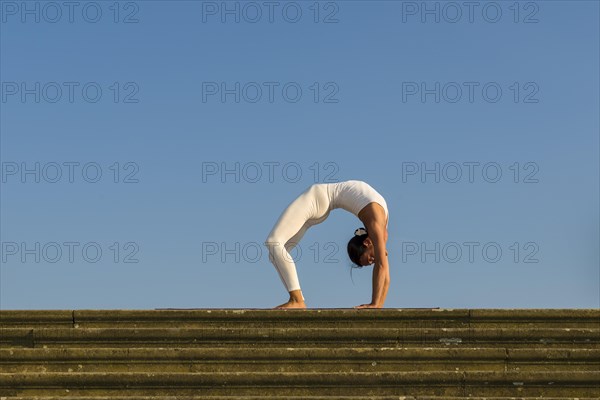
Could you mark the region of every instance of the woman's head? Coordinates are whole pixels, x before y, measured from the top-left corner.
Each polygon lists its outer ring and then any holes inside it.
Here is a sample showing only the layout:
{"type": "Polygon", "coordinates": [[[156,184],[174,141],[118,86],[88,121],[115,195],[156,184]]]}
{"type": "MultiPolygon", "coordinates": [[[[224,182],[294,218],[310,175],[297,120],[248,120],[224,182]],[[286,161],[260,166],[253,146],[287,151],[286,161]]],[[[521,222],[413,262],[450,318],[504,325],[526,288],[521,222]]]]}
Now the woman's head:
{"type": "Polygon", "coordinates": [[[362,267],[374,263],[374,251],[372,242],[365,228],[358,228],[355,232],[353,237],[348,241],[347,249],[350,260],[355,264],[362,267]]]}

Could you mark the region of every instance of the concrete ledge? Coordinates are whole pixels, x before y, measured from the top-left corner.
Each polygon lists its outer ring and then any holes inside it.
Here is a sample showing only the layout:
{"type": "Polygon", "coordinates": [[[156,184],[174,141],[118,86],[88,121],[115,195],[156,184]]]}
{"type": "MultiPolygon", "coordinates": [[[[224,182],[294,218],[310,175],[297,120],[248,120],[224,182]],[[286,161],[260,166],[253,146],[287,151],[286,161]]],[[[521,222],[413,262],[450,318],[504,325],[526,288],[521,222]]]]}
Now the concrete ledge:
{"type": "Polygon", "coordinates": [[[200,387],[211,385],[245,385],[266,384],[279,386],[340,384],[348,387],[357,386],[370,386],[408,384],[425,384],[437,386],[456,383],[473,384],[508,384],[517,386],[532,385],[552,386],[556,384],[577,386],[582,385],[598,385],[600,381],[600,371],[585,371],[566,374],[559,372],[530,372],[526,373],[510,372],[455,372],[427,371],[426,372],[330,373],[284,373],[278,372],[260,373],[144,373],[112,373],[108,372],[96,373],[42,373],[0,374],[0,387],[7,388],[26,385],[50,387],[80,385],[92,387],[117,386],[141,386],[158,387],[172,385],[179,387],[189,386],[200,387]]]}
{"type": "Polygon", "coordinates": [[[359,325],[370,326],[375,323],[379,326],[434,327],[492,327],[509,323],[515,325],[527,324],[542,327],[579,327],[600,328],[600,310],[593,309],[398,309],[317,309],[295,310],[245,309],[168,309],[144,310],[0,310],[0,327],[34,327],[42,325],[51,326],[104,327],[108,326],[117,327],[123,326],[142,327],[166,327],[175,322],[179,327],[210,326],[225,326],[243,323],[246,327],[258,324],[274,326],[279,325],[307,327],[325,324],[336,325],[351,323],[355,326],[359,325]]]}
{"type": "Polygon", "coordinates": [[[0,345],[10,344],[14,346],[21,344],[30,347],[53,344],[115,344],[122,343],[132,345],[136,343],[142,343],[153,346],[171,344],[205,344],[214,346],[218,343],[242,344],[247,343],[281,343],[294,342],[319,343],[337,347],[353,343],[364,343],[392,344],[396,347],[410,343],[446,346],[479,343],[488,346],[492,343],[498,345],[514,342],[545,345],[550,344],[577,344],[600,345],[600,329],[529,328],[519,327],[471,329],[459,328],[427,328],[423,329],[413,328],[398,329],[394,328],[357,328],[349,326],[344,328],[258,328],[250,329],[242,327],[234,328],[51,328],[6,328],[1,331],[0,345]]]}
{"type": "Polygon", "coordinates": [[[153,395],[176,394],[187,395],[186,390],[200,390],[207,395],[221,394],[234,395],[251,394],[252,388],[259,386],[265,395],[279,394],[302,395],[314,395],[318,391],[324,394],[349,395],[365,394],[378,395],[389,394],[391,388],[399,393],[408,390],[422,393],[436,391],[438,395],[463,396],[474,391],[484,391],[495,392],[497,396],[515,395],[532,396],[595,396],[600,382],[600,372],[574,372],[566,375],[559,372],[526,373],[464,372],[380,372],[376,373],[165,373],[86,373],[0,374],[0,390],[4,396],[13,389],[13,395],[52,394],[67,390],[71,395],[100,394],[107,389],[116,394],[125,390],[132,395],[153,395]]]}
{"type": "Polygon", "coordinates": [[[190,309],[182,310],[0,310],[0,396],[50,400],[51,396],[82,399],[134,399],[155,400],[168,398],[257,399],[279,398],[326,399],[382,399],[425,400],[474,399],[600,398],[600,310],[538,309],[501,310],[399,309],[358,310],[352,309],[264,310],[250,309],[190,309]]]}
{"type": "MultiPolygon", "coordinates": [[[[465,397],[440,396],[400,396],[396,395],[392,396],[340,396],[336,395],[328,396],[275,396],[269,397],[270,400],[465,400],[465,397]]],[[[232,396],[126,396],[78,396],[77,400],[231,400],[232,396]]],[[[44,396],[24,397],[18,396],[16,397],[0,397],[0,400],[64,400],[65,396],[44,396]]],[[[475,396],[467,398],[470,400],[540,400],[540,397],[479,397],[475,396]]],[[[239,396],[235,399],[244,400],[265,400],[264,396],[253,396],[239,396]]],[[[577,397],[576,400],[598,400],[598,397],[577,397]]],[[[565,397],[544,397],[544,400],[565,400],[565,397]]]]}
{"type": "Polygon", "coordinates": [[[73,326],[73,310],[0,310],[0,327],[4,326],[19,325],[38,325],[73,326]]]}
{"type": "Polygon", "coordinates": [[[0,349],[0,364],[28,362],[126,362],[199,362],[214,361],[227,362],[250,361],[281,361],[300,360],[316,362],[332,360],[337,362],[344,361],[376,360],[425,362],[440,361],[506,361],[510,362],[543,361],[556,363],[565,362],[588,362],[594,365],[600,370],[600,349],[509,349],[493,347],[432,348],[374,347],[327,348],[291,347],[271,348],[266,351],[262,348],[192,348],[42,348],[28,349],[24,348],[0,349]]]}

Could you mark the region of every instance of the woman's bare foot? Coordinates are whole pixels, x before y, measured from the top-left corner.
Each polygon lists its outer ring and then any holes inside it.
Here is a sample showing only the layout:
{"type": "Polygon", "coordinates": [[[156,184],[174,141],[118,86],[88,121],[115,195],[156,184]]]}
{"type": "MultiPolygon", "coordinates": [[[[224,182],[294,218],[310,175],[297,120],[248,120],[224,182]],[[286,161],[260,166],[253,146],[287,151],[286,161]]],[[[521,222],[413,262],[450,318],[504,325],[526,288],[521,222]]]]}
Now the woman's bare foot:
{"type": "Polygon", "coordinates": [[[297,301],[291,300],[274,308],[275,309],[285,309],[289,308],[300,309],[307,309],[306,305],[304,301],[297,301]]]}

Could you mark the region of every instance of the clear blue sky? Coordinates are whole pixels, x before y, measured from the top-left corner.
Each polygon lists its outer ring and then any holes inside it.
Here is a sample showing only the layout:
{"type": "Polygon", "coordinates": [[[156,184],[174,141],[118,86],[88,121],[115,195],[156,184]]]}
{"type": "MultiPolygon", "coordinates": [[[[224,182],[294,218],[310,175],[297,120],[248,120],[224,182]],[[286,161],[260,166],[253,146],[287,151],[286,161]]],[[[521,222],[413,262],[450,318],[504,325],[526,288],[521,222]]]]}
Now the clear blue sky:
{"type": "MultiPolygon", "coordinates": [[[[1,1],[0,5],[1,157],[1,236],[0,305],[1,309],[200,308],[269,308],[286,301],[288,296],[262,244],[284,208],[312,183],[356,179],[367,181],[386,198],[390,214],[388,245],[391,281],[385,307],[506,308],[600,308],[599,205],[599,5],[598,1],[478,2],[406,2],[396,1],[278,2],[124,1],[81,2],[69,7],[60,2],[1,1]]],[[[371,266],[351,271],[344,247],[361,221],[347,211],[335,210],[325,222],[308,230],[295,255],[300,281],[308,307],[351,307],[371,301],[371,266]]]]}

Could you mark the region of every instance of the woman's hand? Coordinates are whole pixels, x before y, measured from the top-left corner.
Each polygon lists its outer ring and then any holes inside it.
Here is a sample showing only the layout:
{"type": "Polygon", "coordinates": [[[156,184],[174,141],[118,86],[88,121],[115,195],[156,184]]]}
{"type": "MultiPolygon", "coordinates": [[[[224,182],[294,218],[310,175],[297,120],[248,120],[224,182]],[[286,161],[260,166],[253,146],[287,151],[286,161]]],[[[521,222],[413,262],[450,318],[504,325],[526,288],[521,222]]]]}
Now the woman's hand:
{"type": "Polygon", "coordinates": [[[358,306],[353,307],[357,309],[368,308],[382,308],[382,306],[376,304],[371,303],[367,304],[363,304],[358,306]]]}

